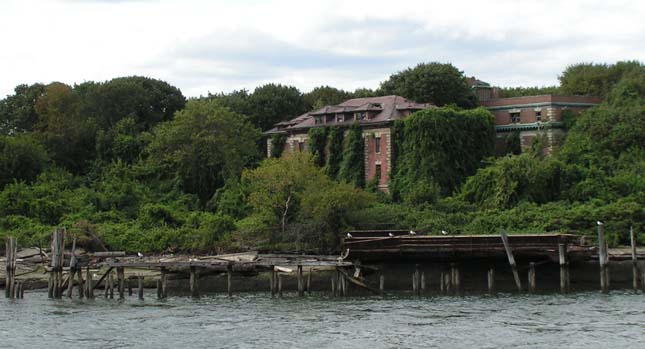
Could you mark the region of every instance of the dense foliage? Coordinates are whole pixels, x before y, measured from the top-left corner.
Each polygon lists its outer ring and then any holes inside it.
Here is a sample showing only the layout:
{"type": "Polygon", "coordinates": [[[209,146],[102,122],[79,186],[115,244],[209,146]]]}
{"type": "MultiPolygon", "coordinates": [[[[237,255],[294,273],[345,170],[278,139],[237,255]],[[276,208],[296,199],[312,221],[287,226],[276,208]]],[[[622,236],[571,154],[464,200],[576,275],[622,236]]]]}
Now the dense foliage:
{"type": "Polygon", "coordinates": [[[481,108],[470,110],[459,110],[452,108],[430,109],[417,112],[399,122],[403,124],[402,142],[397,151],[396,168],[391,185],[392,191],[409,203],[415,205],[436,201],[439,195],[448,195],[458,188],[465,178],[475,173],[484,158],[493,155],[493,145],[495,134],[493,117],[489,112],[481,108]]]}
{"type": "MultiPolygon", "coordinates": [[[[391,126],[391,195],[367,192],[376,189],[376,181],[364,182],[364,136],[357,124],[347,128],[317,128],[309,134],[309,152],[283,154],[285,136],[271,136],[272,159],[261,160],[266,139],[260,138],[260,131],[316,106],[336,103],[347,98],[397,93],[419,101],[468,106],[473,96],[462,88],[463,74],[449,64],[423,64],[394,75],[377,91],[364,89],[348,92],[325,86],[304,94],[292,87],[276,84],[260,86],[251,93],[244,90],[187,101],[178,89],[162,81],[143,77],[128,77],[71,86],[60,83],[22,85],[0,102],[0,239],[13,234],[22,246],[47,246],[52,227],[63,226],[86,248],[150,252],[215,252],[253,249],[324,253],[338,252],[340,232],[350,228],[402,228],[433,234],[443,230],[456,234],[496,234],[500,228],[526,233],[563,232],[593,235],[596,220],[605,221],[609,244],[627,243],[631,224],[645,244],[645,68],[640,62],[620,62],[610,65],[584,63],[567,68],[560,78],[559,93],[593,94],[605,97],[603,103],[582,113],[563,112],[563,120],[569,132],[561,147],[545,157],[540,136],[531,150],[519,155],[519,137],[508,137],[509,154],[499,158],[490,157],[494,140],[491,115],[483,109],[462,110],[452,107],[421,111],[391,126]]],[[[531,88],[504,89],[503,93],[523,94],[550,91],[531,88]]]]}
{"type": "Polygon", "coordinates": [[[476,98],[471,89],[467,84],[464,74],[451,64],[434,63],[422,63],[413,68],[409,68],[390,76],[388,80],[382,82],[380,89],[382,94],[387,95],[399,95],[420,103],[432,103],[438,106],[442,106],[452,104],[462,107],[474,107],[476,104],[476,98]]]}

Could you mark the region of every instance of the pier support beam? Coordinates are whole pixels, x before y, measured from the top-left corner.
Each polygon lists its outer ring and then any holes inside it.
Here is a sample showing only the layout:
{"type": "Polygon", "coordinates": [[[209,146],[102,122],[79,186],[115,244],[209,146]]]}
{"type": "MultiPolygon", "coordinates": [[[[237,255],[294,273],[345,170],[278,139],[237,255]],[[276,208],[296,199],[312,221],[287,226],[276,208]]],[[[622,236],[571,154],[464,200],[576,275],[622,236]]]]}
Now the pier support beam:
{"type": "Polygon", "coordinates": [[[228,264],[227,267],[227,288],[228,296],[231,297],[232,297],[232,264],[228,264]]]}
{"type": "Polygon", "coordinates": [[[139,275],[137,279],[138,279],[138,299],[140,300],[144,300],[144,277],[140,275],[139,275]]]}
{"type": "Polygon", "coordinates": [[[124,268],[122,267],[117,267],[117,279],[118,285],[119,299],[121,300],[125,299],[125,279],[124,268]]]}
{"type": "Polygon", "coordinates": [[[270,267],[270,290],[272,299],[274,296],[275,298],[276,284],[276,276],[275,267],[276,266],[272,265],[270,267]]]}
{"type": "MultiPolygon", "coordinates": [[[[89,264],[86,268],[86,296],[89,300],[94,298],[94,289],[93,280],[92,273],[91,275],[89,264]]],[[[79,293],[82,293],[83,286],[79,286],[79,293]]],[[[79,278],[79,280],[82,285],[82,278],[79,278]]],[[[79,271],[79,275],[82,275],[82,272],[79,271]]]]}
{"type": "Polygon", "coordinates": [[[638,291],[639,285],[638,281],[639,275],[638,261],[636,251],[636,242],[635,235],[633,230],[633,226],[630,226],[631,253],[632,257],[632,263],[633,285],[633,289],[636,294],[638,291]]]}
{"type": "Polygon", "coordinates": [[[522,293],[522,287],[518,272],[517,267],[512,251],[511,247],[509,243],[506,231],[503,228],[500,232],[500,234],[507,256],[510,265],[512,270],[518,291],[522,293]]]}
{"type": "Polygon", "coordinates": [[[568,261],[566,256],[567,246],[564,244],[559,244],[558,247],[559,262],[560,270],[560,288],[562,293],[565,293],[569,291],[570,282],[568,261]]]}
{"type": "Polygon", "coordinates": [[[487,276],[488,292],[490,295],[494,295],[495,293],[494,271],[494,268],[490,268],[488,271],[487,276]]]}
{"type": "Polygon", "coordinates": [[[199,273],[196,267],[191,265],[190,270],[190,292],[192,297],[194,298],[198,298],[200,297],[199,292],[199,284],[198,286],[199,273]]]}
{"type": "Polygon", "coordinates": [[[167,269],[162,267],[161,270],[161,277],[160,275],[161,281],[161,298],[163,299],[167,298],[167,290],[168,292],[167,285],[167,269]]]}
{"type": "Polygon", "coordinates": [[[298,292],[298,296],[300,297],[304,296],[304,287],[303,272],[302,265],[297,265],[297,278],[298,292]]]}
{"type": "Polygon", "coordinates": [[[381,295],[385,294],[384,293],[385,279],[385,277],[382,273],[379,278],[379,290],[381,295]]]}
{"type": "Polygon", "coordinates": [[[531,293],[535,293],[536,289],[536,278],[535,263],[531,261],[529,265],[528,278],[529,292],[531,293]]]}
{"type": "Polygon", "coordinates": [[[282,274],[280,273],[277,274],[278,278],[278,294],[281,299],[283,295],[282,290],[282,274]]]}
{"type": "Polygon", "coordinates": [[[598,222],[597,230],[598,232],[598,251],[600,271],[600,277],[601,293],[609,293],[609,275],[607,265],[608,260],[607,253],[607,247],[605,243],[604,236],[604,225],[602,222],[598,222]]]}

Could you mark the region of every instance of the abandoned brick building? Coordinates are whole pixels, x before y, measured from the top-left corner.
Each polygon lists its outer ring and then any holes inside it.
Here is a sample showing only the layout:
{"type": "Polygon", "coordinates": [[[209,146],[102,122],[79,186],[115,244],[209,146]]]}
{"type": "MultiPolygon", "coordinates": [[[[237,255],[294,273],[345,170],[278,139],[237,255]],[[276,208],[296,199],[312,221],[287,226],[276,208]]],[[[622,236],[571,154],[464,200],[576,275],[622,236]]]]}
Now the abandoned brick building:
{"type": "MultiPolygon", "coordinates": [[[[362,129],[365,147],[365,177],[368,182],[378,173],[380,177],[378,185],[380,189],[387,191],[391,166],[391,128],[394,121],[405,117],[416,111],[436,107],[431,104],[423,104],[408,100],[401,96],[385,96],[351,99],[336,105],[331,105],[276,124],[274,128],[266,132],[267,138],[267,153],[269,157],[272,152],[271,136],[278,134],[286,135],[285,152],[304,151],[308,150],[308,130],[315,127],[346,126],[358,122],[362,129]]],[[[472,78],[468,80],[479,100],[480,105],[488,109],[495,116],[496,132],[495,148],[498,154],[504,154],[509,135],[519,136],[521,149],[528,149],[539,134],[547,138],[546,149],[549,153],[560,141],[564,133],[562,111],[568,109],[577,112],[599,103],[600,99],[593,97],[544,95],[508,98],[499,98],[498,90],[484,82],[472,78]]]]}

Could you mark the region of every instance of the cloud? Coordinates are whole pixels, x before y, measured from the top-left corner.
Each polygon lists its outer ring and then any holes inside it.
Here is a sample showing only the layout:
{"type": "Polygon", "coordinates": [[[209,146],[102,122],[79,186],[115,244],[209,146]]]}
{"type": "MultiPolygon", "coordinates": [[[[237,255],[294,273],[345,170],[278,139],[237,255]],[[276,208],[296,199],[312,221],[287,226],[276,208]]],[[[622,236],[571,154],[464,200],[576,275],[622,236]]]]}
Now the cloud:
{"type": "Polygon", "coordinates": [[[251,89],[263,83],[276,82],[294,85],[305,91],[320,85],[329,85],[350,90],[359,87],[374,88],[391,74],[421,62],[451,62],[468,75],[473,75],[497,85],[557,85],[557,77],[567,65],[582,61],[609,62],[626,59],[645,60],[645,22],[639,18],[645,11],[645,3],[637,1],[500,1],[495,3],[476,1],[397,1],[371,0],[310,2],[291,0],[247,1],[173,0],[62,0],[29,6],[20,0],[0,3],[0,32],[6,33],[5,48],[0,53],[0,94],[9,93],[17,83],[58,80],[70,83],[88,80],[105,80],[116,76],[140,74],[159,78],[179,87],[189,96],[243,88],[251,89]]]}

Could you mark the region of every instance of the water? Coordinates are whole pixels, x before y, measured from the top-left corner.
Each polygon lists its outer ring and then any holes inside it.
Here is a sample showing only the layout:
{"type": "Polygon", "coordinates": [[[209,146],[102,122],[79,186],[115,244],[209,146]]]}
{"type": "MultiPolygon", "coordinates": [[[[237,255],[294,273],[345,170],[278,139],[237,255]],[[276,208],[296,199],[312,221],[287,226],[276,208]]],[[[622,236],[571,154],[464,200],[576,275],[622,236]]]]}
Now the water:
{"type": "Polygon", "coordinates": [[[21,300],[0,299],[0,348],[307,348],[616,348],[645,348],[645,295],[616,290],[607,296],[594,292],[565,295],[517,295],[415,298],[411,297],[375,297],[336,299],[315,295],[300,299],[292,295],[282,299],[272,299],[266,294],[241,294],[230,299],[223,295],[206,296],[199,300],[182,297],[172,297],[158,302],[151,293],[143,303],[134,297],[123,302],[116,300],[49,300],[44,292],[30,292],[21,300]]]}

